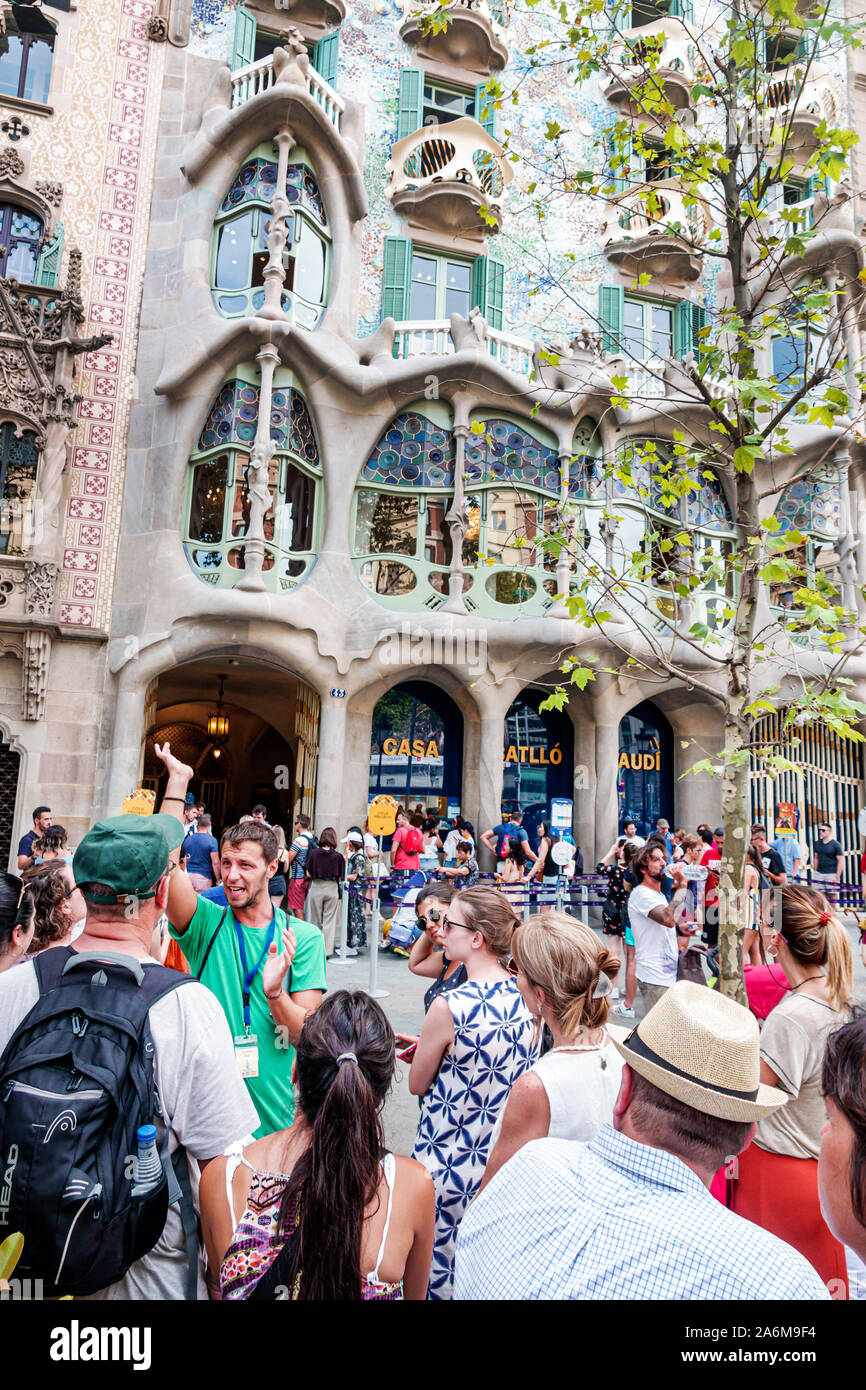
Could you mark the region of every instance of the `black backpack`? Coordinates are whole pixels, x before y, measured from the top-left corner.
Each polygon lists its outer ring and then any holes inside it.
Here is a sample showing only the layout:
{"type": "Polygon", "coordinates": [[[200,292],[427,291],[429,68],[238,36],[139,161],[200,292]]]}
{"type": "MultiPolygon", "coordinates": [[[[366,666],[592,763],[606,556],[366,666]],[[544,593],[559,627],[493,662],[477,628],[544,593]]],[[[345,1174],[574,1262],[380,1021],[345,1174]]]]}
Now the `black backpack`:
{"type": "Polygon", "coordinates": [[[169,1203],[179,1199],[189,1259],[186,1297],[196,1297],[197,1237],[185,1151],[181,1147],[168,1162],[168,1136],[153,1075],[154,1048],[147,1013],[158,1000],[190,979],[182,973],[114,953],[81,953],[58,947],[41,952],[34,961],[41,997],[11,1037],[0,1059],[0,1231],[23,1233],[25,1243],[16,1273],[43,1282],[43,1297],[90,1294],[114,1284],[155,1244],[164,1229],[169,1203]],[[157,1122],[163,1171],[158,1186],[143,1196],[132,1198],[138,1127],[157,1122]]]}

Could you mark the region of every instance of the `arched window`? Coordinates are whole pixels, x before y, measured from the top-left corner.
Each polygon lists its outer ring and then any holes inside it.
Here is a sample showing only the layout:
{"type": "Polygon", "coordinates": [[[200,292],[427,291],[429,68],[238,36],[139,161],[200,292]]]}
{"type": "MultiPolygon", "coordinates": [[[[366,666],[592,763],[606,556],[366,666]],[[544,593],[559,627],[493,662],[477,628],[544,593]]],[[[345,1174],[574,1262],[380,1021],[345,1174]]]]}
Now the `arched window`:
{"type": "Polygon", "coordinates": [[[27,430],[16,432],[16,426],[8,422],[0,426],[0,554],[21,555],[28,552],[33,538],[33,501],[35,493],[38,462],[37,438],[35,432],[27,430]]]}
{"type": "MultiPolygon", "coordinates": [[[[211,283],[215,305],[224,316],[252,315],[265,303],[263,272],[268,260],[266,225],[270,218],[277,178],[276,152],[272,146],[263,146],[244,164],[223,199],[216,218],[212,254],[211,283]]],[[[327,300],[330,270],[331,238],[326,209],[314,174],[302,150],[294,150],[288,170],[286,194],[291,207],[284,258],[286,274],[282,295],[283,309],[293,313],[296,324],[313,330],[321,319],[327,300]]]]}
{"type": "Polygon", "coordinates": [[[35,5],[16,5],[7,8],[4,34],[0,43],[0,97],[11,97],[42,104],[48,103],[55,33],[52,25],[35,5]]]}
{"type": "MultiPolygon", "coordinates": [[[[361,581],[391,608],[440,608],[449,594],[448,578],[452,559],[452,534],[447,515],[453,499],[455,445],[448,406],[426,401],[396,417],[378,443],[362,472],[355,498],[353,552],[361,581]]],[[[480,419],[485,429],[468,437],[465,460],[465,494],[468,523],[463,543],[464,599],[469,610],[504,614],[521,604],[526,612],[542,613],[556,595],[555,562],[537,542],[551,525],[560,490],[560,474],[556,450],[515,420],[498,417],[480,419]]]]}
{"type": "MultiPolygon", "coordinates": [[[[258,420],[259,386],[252,380],[254,369],[246,366],[220,390],[211,408],[192,455],[187,497],[185,553],[198,577],[219,587],[233,587],[244,567],[244,538],[250,512],[246,476],[258,420]]],[[[290,372],[280,368],[274,376],[270,436],[278,446],[271,463],[269,480],[272,500],[264,521],[266,548],[262,577],[267,587],[281,593],[295,588],[314,563],[317,544],[317,483],[321,476],[321,465],[315,432],[304,398],[294,385],[290,372]]]]}
{"type": "Polygon", "coordinates": [[[621,445],[607,476],[587,489],[592,505],[585,508],[587,544],[591,555],[604,556],[604,569],[628,578],[638,603],[649,602],[667,620],[679,615],[684,595],[676,590],[686,584],[693,619],[713,629],[726,625],[725,611],[735,595],[735,573],[727,561],[736,548],[736,527],[719,480],[704,467],[691,487],[683,487],[683,468],[665,441],[644,439],[621,445]],[[682,542],[683,533],[689,536],[689,544],[682,542]],[[691,576],[700,582],[692,587],[691,576]]]}
{"type": "MultiPolygon", "coordinates": [[[[793,563],[794,568],[787,578],[770,585],[770,604],[782,614],[798,609],[797,590],[804,588],[814,589],[821,582],[829,583],[837,593],[840,584],[838,542],[839,538],[841,501],[838,477],[832,468],[821,468],[791,483],[783,490],[775,509],[775,516],[779,524],[779,535],[791,533],[791,545],[783,554],[784,559],[793,563]]],[[[795,612],[788,624],[795,633],[798,625],[795,612]]],[[[807,638],[805,627],[802,635],[807,638]]]]}

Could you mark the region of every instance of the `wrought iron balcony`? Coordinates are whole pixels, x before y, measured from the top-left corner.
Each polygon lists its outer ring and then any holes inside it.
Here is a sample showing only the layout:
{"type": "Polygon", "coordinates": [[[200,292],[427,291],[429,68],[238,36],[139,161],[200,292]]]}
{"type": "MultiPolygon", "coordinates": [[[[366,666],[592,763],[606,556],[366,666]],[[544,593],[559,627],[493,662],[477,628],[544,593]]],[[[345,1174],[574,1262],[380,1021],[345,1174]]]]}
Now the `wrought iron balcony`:
{"type": "Polygon", "coordinates": [[[613,103],[628,104],[633,88],[653,76],[663,91],[665,97],[677,110],[692,107],[691,87],[697,76],[700,64],[698,51],[692,36],[682,21],[672,17],[665,17],[641,28],[629,30],[611,50],[609,60],[612,73],[604,87],[606,97],[613,103]],[[657,67],[651,73],[646,60],[656,47],[659,36],[663,39],[657,67]]]}
{"type": "Polygon", "coordinates": [[[611,198],[606,208],[602,229],[602,238],[607,259],[628,269],[648,273],[660,279],[698,280],[701,270],[701,249],[712,227],[708,205],[701,198],[687,206],[683,191],[675,180],[664,180],[657,183],[635,187],[611,198]],[[651,211],[647,209],[644,196],[648,188],[655,194],[655,208],[651,211]]]}
{"type": "Polygon", "coordinates": [[[505,160],[501,146],[471,117],[463,117],[458,120],[425,128],[399,141],[393,146],[388,166],[391,182],[386,192],[396,212],[421,227],[479,240],[501,229],[503,195],[513,176],[510,164],[505,160]],[[492,225],[482,215],[489,214],[493,219],[492,225]]]}
{"type": "Polygon", "coordinates": [[[505,32],[511,17],[514,0],[456,0],[442,13],[438,0],[396,0],[403,15],[399,31],[400,37],[424,55],[457,66],[479,71],[500,70],[506,66],[508,55],[505,32]],[[437,17],[435,26],[425,23],[433,14],[437,17]]]}

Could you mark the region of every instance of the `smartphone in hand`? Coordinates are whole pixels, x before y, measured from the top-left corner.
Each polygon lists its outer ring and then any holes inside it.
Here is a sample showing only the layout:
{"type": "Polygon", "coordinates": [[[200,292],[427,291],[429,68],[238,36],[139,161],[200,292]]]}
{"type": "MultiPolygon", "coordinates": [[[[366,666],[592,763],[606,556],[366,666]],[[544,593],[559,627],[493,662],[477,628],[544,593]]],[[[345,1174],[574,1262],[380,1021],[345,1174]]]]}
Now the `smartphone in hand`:
{"type": "Polygon", "coordinates": [[[404,1061],[411,1061],[415,1053],[417,1046],[417,1042],[412,1042],[405,1050],[396,1053],[397,1059],[404,1061]]]}

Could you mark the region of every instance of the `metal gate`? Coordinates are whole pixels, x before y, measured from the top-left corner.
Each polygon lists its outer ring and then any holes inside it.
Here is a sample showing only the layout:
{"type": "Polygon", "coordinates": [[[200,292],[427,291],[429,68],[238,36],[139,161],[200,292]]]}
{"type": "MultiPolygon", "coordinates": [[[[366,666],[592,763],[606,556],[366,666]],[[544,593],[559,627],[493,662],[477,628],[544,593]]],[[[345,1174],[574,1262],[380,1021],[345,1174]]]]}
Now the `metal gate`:
{"type": "Polygon", "coordinates": [[[798,838],[804,849],[808,846],[808,859],[811,867],[820,822],[829,823],[844,852],[843,881],[850,883],[860,883],[860,839],[857,825],[858,813],[863,801],[863,745],[841,737],[822,723],[813,722],[794,729],[781,729],[784,715],[782,711],[764,717],[755,728],[755,742],[772,747],[797,764],[796,771],[782,771],[773,779],[761,768],[759,760],[753,755],[751,769],[751,798],[753,820],[766,823],[770,840],[774,838],[775,809],[780,802],[792,802],[799,808],[798,838]]]}
{"type": "Polygon", "coordinates": [[[20,754],[9,745],[0,740],[0,866],[9,865],[16,815],[16,809],[20,769],[20,754]]]}

